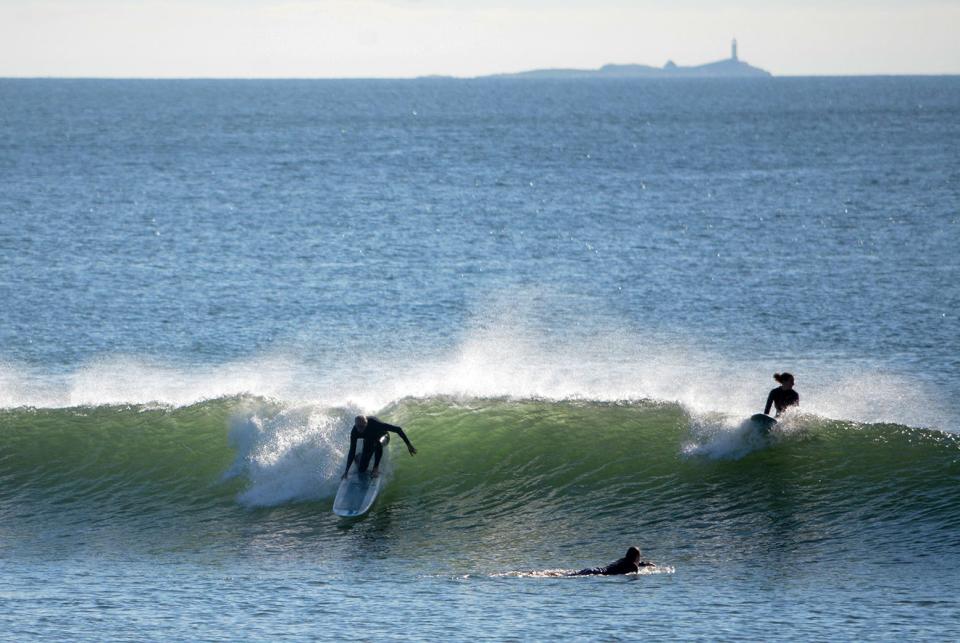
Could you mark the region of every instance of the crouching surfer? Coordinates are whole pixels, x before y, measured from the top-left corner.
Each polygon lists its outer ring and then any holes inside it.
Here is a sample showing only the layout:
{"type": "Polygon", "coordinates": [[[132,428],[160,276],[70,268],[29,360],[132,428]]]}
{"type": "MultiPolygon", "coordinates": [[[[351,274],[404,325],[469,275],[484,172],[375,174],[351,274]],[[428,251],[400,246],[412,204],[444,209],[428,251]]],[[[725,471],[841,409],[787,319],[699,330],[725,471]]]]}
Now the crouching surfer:
{"type": "Polygon", "coordinates": [[[400,426],[393,425],[380,421],[376,417],[356,416],[350,436],[350,446],[346,466],[341,479],[346,479],[351,465],[355,461],[357,443],[357,439],[363,439],[363,449],[357,461],[357,469],[361,474],[367,470],[371,457],[374,457],[374,465],[370,475],[376,478],[379,474],[379,464],[383,455],[383,446],[380,439],[389,432],[394,432],[404,441],[411,456],[418,453],[400,426]]]}
{"type": "Polygon", "coordinates": [[[654,563],[642,559],[640,549],[634,546],[628,548],[624,557],[604,567],[587,568],[570,574],[572,576],[595,575],[619,575],[639,572],[644,567],[654,567],[654,563]]]}

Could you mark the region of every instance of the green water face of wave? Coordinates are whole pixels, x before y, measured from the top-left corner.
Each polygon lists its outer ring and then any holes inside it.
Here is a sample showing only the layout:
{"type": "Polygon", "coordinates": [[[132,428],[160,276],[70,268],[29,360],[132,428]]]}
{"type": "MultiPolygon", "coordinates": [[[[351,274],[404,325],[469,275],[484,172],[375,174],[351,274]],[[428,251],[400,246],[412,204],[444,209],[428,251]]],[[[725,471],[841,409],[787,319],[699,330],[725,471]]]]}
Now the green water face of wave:
{"type": "MultiPolygon", "coordinates": [[[[379,416],[404,426],[420,453],[411,459],[394,440],[391,477],[374,511],[424,538],[467,532],[476,546],[502,547],[515,540],[550,535],[568,541],[588,540],[596,533],[669,532],[691,538],[752,542],[765,536],[802,542],[836,538],[859,538],[944,543],[960,526],[960,440],[954,435],[890,425],[861,426],[801,416],[786,421],[765,439],[735,418],[694,417],[675,404],[430,399],[398,401],[379,416]]],[[[189,529],[192,524],[228,519],[247,525],[265,519],[262,507],[272,508],[271,521],[284,521],[277,509],[301,507],[314,525],[327,516],[346,448],[351,416],[346,409],[290,408],[256,399],[229,398],[182,408],[111,407],[0,411],[0,513],[7,524],[41,527],[68,519],[76,525],[98,524],[102,530],[127,522],[189,529]]]]}

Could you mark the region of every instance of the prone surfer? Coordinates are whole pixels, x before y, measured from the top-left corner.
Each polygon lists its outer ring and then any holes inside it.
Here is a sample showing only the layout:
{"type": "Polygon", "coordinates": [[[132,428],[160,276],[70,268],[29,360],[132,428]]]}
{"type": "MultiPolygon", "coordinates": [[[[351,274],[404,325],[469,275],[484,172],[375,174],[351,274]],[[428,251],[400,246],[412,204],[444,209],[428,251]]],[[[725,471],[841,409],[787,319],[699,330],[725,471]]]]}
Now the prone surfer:
{"type": "Polygon", "coordinates": [[[345,469],[341,479],[346,478],[356,455],[357,439],[362,438],[364,442],[363,450],[360,457],[356,459],[358,471],[362,473],[366,471],[371,458],[375,456],[371,477],[377,477],[379,473],[379,466],[383,453],[383,446],[380,439],[389,431],[398,434],[405,443],[412,457],[417,451],[409,440],[401,427],[392,425],[381,421],[374,417],[361,415],[356,417],[350,436],[350,446],[345,469]]]}
{"type": "Polygon", "coordinates": [[[794,377],[791,373],[786,372],[782,373],[774,373],[773,378],[781,385],[771,390],[768,396],[764,410],[764,414],[768,415],[772,405],[776,410],[776,416],[780,416],[788,407],[799,405],[799,394],[793,389],[794,383],[794,377]]]}
{"type": "Polygon", "coordinates": [[[655,564],[649,561],[642,560],[640,549],[634,546],[628,548],[624,557],[604,567],[588,568],[569,574],[571,576],[594,575],[619,575],[639,572],[641,568],[655,566],[655,564]]]}

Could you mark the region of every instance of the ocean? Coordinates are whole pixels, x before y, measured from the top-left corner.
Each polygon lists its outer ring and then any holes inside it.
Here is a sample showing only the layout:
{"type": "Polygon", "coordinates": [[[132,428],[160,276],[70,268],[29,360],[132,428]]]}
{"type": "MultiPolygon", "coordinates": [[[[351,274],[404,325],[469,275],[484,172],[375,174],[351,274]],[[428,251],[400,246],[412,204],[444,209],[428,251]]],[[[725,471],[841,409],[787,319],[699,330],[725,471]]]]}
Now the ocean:
{"type": "Polygon", "coordinates": [[[952,640],[960,628],[960,77],[603,80],[0,80],[0,640],[463,640],[952,640]],[[363,413],[403,426],[419,453],[412,458],[394,439],[383,492],[367,516],[347,521],[331,514],[354,415],[363,413]],[[760,410],[781,371],[794,373],[801,403],[764,437],[743,421],[760,410]],[[635,544],[657,568],[625,577],[563,577],[563,572],[610,563],[635,544]]]}

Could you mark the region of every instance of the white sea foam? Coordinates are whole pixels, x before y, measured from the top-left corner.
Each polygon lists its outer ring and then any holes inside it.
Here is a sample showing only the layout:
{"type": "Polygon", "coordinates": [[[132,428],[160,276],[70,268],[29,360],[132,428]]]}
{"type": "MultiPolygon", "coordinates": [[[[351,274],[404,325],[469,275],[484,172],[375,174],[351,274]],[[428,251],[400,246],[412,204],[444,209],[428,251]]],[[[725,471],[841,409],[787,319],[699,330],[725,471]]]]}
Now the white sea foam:
{"type": "Polygon", "coordinates": [[[748,419],[738,419],[730,416],[720,417],[707,415],[691,418],[690,431],[691,440],[684,444],[682,448],[683,455],[725,460],[734,460],[739,459],[752,452],[763,448],[769,444],[769,438],[761,433],[756,425],[748,419]]]}
{"type": "Polygon", "coordinates": [[[956,429],[955,415],[941,403],[926,383],[873,365],[843,365],[809,358],[799,365],[747,362],[706,349],[694,343],[614,328],[577,335],[565,332],[562,340],[547,331],[531,331],[527,325],[478,324],[445,351],[435,350],[430,354],[415,351],[386,360],[373,353],[332,356],[325,364],[308,361],[290,350],[219,365],[184,367],[128,356],[104,357],[65,373],[47,374],[35,369],[0,364],[0,407],[64,407],[115,404],[158,404],[181,406],[212,399],[245,394],[278,400],[292,406],[307,405],[375,412],[403,397],[457,396],[595,400],[600,401],[649,399],[680,403],[694,418],[717,413],[729,417],[730,428],[761,409],[769,389],[775,386],[770,374],[785,367],[795,372],[804,412],[830,418],[866,422],[893,422],[907,425],[956,429]]]}
{"type": "Polygon", "coordinates": [[[241,503],[250,507],[273,506],[293,501],[312,500],[332,496],[336,491],[347,445],[346,439],[356,409],[320,410],[315,407],[301,407],[285,409],[273,409],[265,407],[238,414],[231,420],[230,439],[237,453],[234,463],[224,475],[225,480],[242,476],[250,485],[237,497],[241,503]]]}
{"type": "Polygon", "coordinates": [[[489,578],[560,578],[583,579],[591,578],[596,579],[636,579],[636,577],[665,574],[674,574],[676,569],[672,566],[662,565],[651,565],[641,568],[638,572],[627,574],[609,576],[595,575],[575,575],[578,569],[520,570],[490,574],[489,578]]]}
{"type": "Polygon", "coordinates": [[[246,394],[283,399],[296,388],[293,384],[300,366],[295,362],[271,356],[216,366],[182,367],[130,356],[111,356],[95,360],[69,372],[45,374],[38,369],[0,364],[0,408],[21,407],[58,408],[88,406],[154,403],[178,407],[206,400],[246,394]]]}

